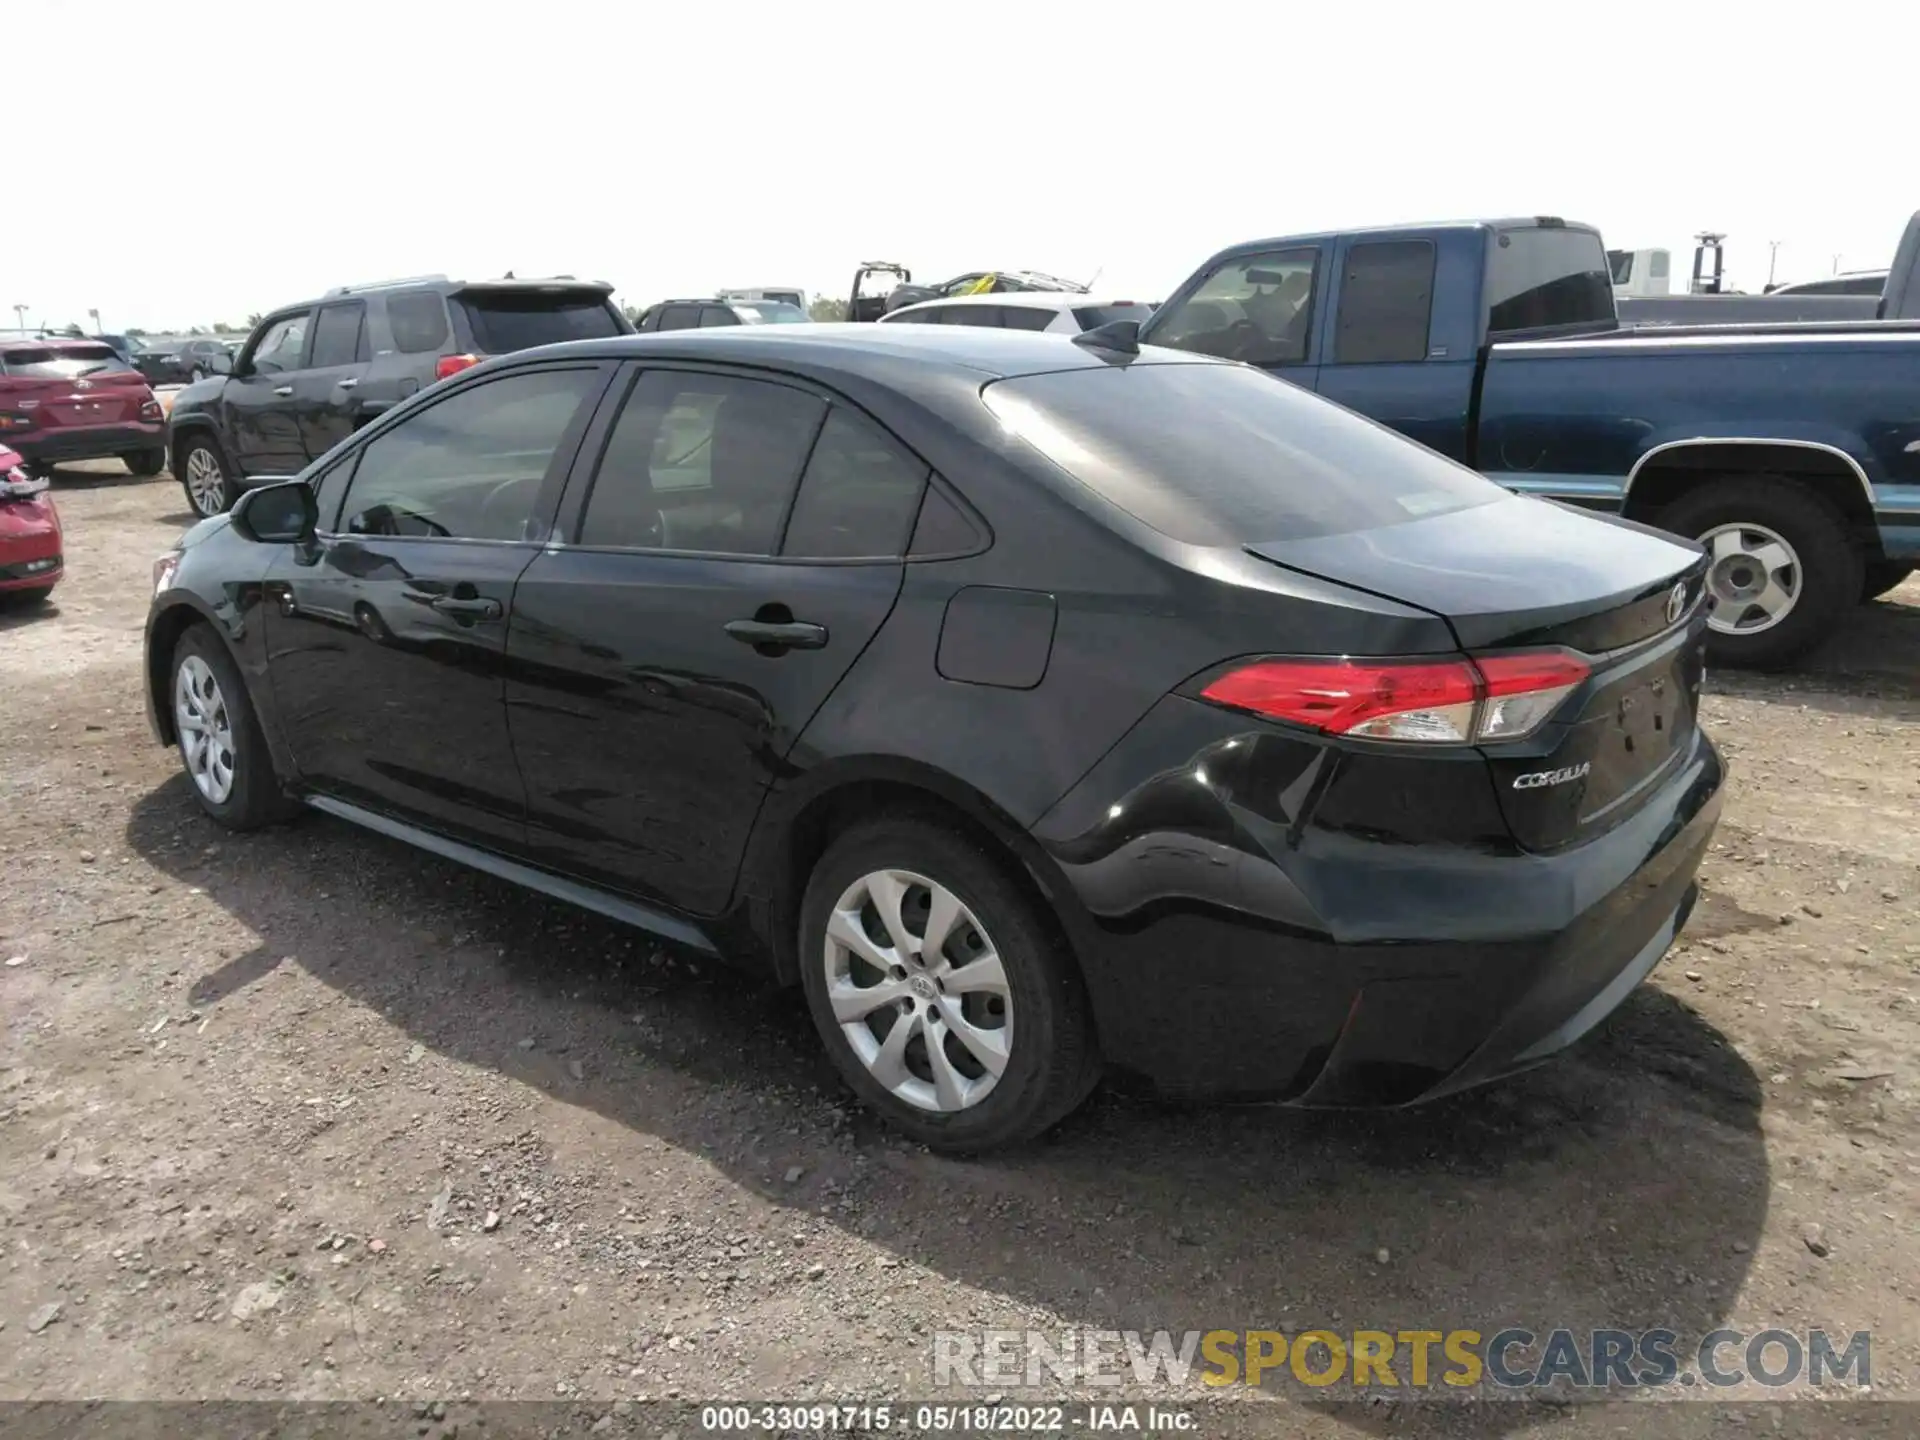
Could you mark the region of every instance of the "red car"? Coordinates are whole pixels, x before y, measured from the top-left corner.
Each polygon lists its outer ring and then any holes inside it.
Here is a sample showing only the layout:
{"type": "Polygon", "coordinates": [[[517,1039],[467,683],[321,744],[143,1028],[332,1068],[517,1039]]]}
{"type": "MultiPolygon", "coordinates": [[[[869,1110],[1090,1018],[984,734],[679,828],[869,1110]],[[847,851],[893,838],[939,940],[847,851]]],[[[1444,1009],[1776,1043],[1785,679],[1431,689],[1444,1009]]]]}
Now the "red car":
{"type": "Polygon", "coordinates": [[[0,600],[16,597],[31,601],[45,598],[63,576],[62,528],[45,480],[29,477],[16,452],[0,445],[0,600]]]}
{"type": "Polygon", "coordinates": [[[41,338],[29,341],[0,341],[0,443],[19,453],[30,473],[45,474],[57,462],[119,457],[135,475],[157,475],[166,465],[164,414],[145,377],[104,342],[41,338]]]}

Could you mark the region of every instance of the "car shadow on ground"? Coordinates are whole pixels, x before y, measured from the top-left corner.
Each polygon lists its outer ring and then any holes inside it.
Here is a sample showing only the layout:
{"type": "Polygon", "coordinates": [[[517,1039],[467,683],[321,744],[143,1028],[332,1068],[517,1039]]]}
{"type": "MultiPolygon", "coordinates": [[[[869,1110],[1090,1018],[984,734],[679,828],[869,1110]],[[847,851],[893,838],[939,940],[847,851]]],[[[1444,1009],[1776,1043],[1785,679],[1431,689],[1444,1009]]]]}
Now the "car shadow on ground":
{"type": "MultiPolygon", "coordinates": [[[[127,840],[156,867],[205,892],[261,938],[257,946],[193,980],[192,1002],[246,1007],[250,988],[283,965],[296,965],[444,1057],[508,1076],[694,1154],[778,1205],[803,1206],[909,1263],[1090,1327],[1145,1330],[1332,1329],[1668,1328],[1694,1339],[1726,1317],[1764,1224],[1770,1192],[1757,1078],[1717,1030],[1651,984],[1573,1054],[1503,1085],[1406,1113],[1309,1114],[1266,1107],[1180,1107],[1107,1091],[1046,1140],[1011,1154],[963,1163],[898,1142],[845,1099],[797,1000],[709,960],[662,952],[650,938],[320,816],[248,837],[227,837],[202,816],[179,775],[135,802],[127,840]],[[865,1162],[834,1191],[821,1186],[850,1155],[865,1162]]],[[[1541,1411],[1530,1405],[1488,1404],[1474,1431],[1503,1434],[1541,1411]]],[[[1407,1434],[1401,1406],[1343,1406],[1342,1418],[1407,1434]]]]}
{"type": "Polygon", "coordinates": [[[115,471],[79,470],[67,465],[56,465],[51,476],[56,490],[90,490],[111,489],[127,486],[143,486],[170,478],[165,470],[154,476],[137,476],[122,467],[115,471]]]}
{"type": "Polygon", "coordinates": [[[1882,599],[1862,605],[1830,637],[1790,671],[1780,674],[1709,670],[1708,691],[1733,696],[1762,696],[1835,714],[1857,715],[1870,703],[1908,715],[1920,715],[1920,579],[1901,587],[1895,599],[1882,599]]]}

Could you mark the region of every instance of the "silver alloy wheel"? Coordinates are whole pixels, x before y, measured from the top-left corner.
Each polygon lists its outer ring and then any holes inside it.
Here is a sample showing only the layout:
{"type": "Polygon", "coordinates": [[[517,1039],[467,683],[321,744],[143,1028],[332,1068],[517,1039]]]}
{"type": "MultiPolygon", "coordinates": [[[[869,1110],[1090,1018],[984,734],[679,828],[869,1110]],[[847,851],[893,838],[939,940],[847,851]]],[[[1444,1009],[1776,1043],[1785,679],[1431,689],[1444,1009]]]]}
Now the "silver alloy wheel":
{"type": "Polygon", "coordinates": [[[829,1004],[847,1042],[874,1079],[897,1098],[923,1111],[955,1112],[977,1105],[992,1091],[1009,1063],[1013,1024],[1011,994],[1003,963],[976,916],[946,887],[908,870],[883,870],[863,876],[847,887],[829,914],[823,954],[829,1004]]]}
{"type": "Polygon", "coordinates": [[[1709,621],[1710,629],[1721,634],[1752,635],[1771,629],[1785,619],[1798,602],[1803,584],[1801,564],[1792,546],[1777,532],[1749,521],[1718,526],[1698,537],[1711,556],[1706,585],[1715,602],[1709,621]]]}
{"type": "Polygon", "coordinates": [[[209,517],[221,513],[224,507],[224,477],[219,463],[209,450],[199,445],[190,449],[185,466],[186,487],[195,509],[203,516],[209,517]]]}
{"type": "Polygon", "coordinates": [[[189,775],[203,796],[214,804],[224,804],[232,793],[235,771],[235,743],[229,710],[216,677],[205,660],[196,655],[185,656],[176,673],[174,689],[175,717],[180,749],[189,775]]]}

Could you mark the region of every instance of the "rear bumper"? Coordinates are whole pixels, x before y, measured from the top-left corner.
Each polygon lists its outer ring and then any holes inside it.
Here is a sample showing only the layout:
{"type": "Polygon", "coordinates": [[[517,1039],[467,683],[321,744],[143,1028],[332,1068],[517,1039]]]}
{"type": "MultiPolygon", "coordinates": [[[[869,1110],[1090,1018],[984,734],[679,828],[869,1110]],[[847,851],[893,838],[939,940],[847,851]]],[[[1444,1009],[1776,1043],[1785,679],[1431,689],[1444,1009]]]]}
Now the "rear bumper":
{"type": "Polygon", "coordinates": [[[112,458],[138,451],[164,448],[166,443],[165,426],[160,423],[137,423],[106,426],[59,427],[7,435],[6,444],[28,460],[47,463],[112,458]]]}
{"type": "Polygon", "coordinates": [[[1416,1104],[1532,1066],[1572,1044],[1607,1017],[1657,964],[1694,907],[1697,870],[1719,816],[1722,763],[1704,735],[1638,813],[1590,843],[1556,855],[1532,855],[1491,842],[1449,845],[1335,824],[1334,752],[1308,740],[1244,733],[1227,752],[1217,716],[1186,702],[1165,702],[1034,829],[1068,882],[1062,910],[1080,955],[1106,1059],[1169,1093],[1338,1107],[1416,1104]],[[1123,794],[1102,778],[1115,768],[1156,779],[1123,794]],[[1279,746],[1282,755],[1232,760],[1279,746]]]}
{"type": "Polygon", "coordinates": [[[50,588],[64,576],[62,556],[56,551],[50,555],[19,559],[10,558],[0,564],[0,593],[50,588]]]}

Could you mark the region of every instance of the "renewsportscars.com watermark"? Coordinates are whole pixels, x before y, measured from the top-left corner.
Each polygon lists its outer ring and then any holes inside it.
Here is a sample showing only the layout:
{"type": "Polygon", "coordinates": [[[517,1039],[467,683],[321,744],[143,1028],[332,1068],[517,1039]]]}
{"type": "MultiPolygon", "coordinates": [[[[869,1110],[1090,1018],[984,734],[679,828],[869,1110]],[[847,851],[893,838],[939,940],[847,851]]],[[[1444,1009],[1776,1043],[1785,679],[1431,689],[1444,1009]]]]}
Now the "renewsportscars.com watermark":
{"type": "Polygon", "coordinates": [[[1779,1390],[1840,1384],[1860,1389],[1871,1386],[1871,1332],[1855,1331],[1838,1344],[1825,1330],[1712,1330],[1688,1346],[1675,1330],[1555,1329],[1544,1333],[1514,1326],[1488,1333],[1476,1330],[1222,1330],[1182,1332],[1097,1330],[1033,1331],[938,1331],[933,1334],[932,1379],[936,1387],[1057,1391],[1062,1387],[1158,1389],[1296,1384],[1318,1389],[1531,1392],[1549,1387],[1600,1390],[1687,1389],[1720,1396],[1743,1386],[1779,1390]]]}

